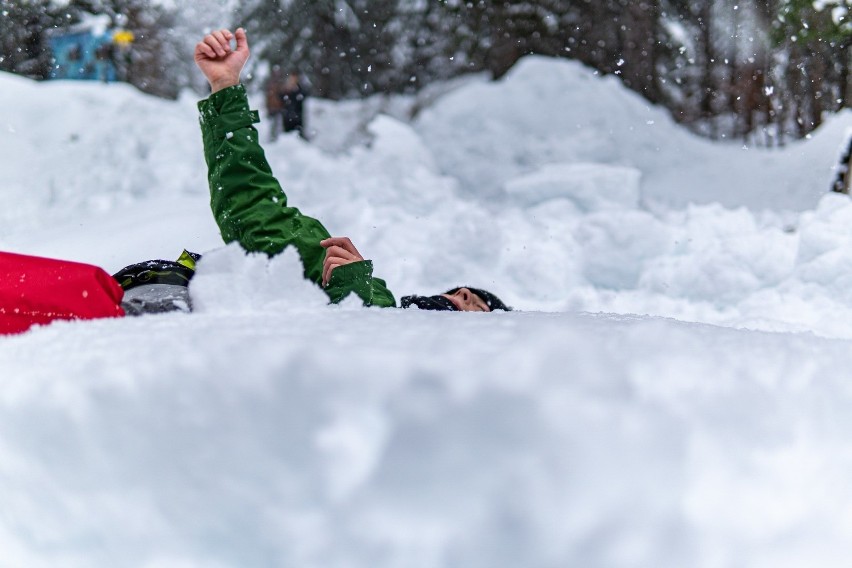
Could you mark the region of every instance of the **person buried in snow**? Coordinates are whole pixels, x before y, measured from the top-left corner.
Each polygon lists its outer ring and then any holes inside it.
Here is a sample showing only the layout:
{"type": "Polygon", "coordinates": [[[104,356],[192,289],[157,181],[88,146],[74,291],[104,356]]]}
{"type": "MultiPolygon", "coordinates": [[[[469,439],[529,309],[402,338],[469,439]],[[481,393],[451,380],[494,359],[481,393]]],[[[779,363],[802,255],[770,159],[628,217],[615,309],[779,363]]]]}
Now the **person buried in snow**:
{"type": "MultiPolygon", "coordinates": [[[[201,126],[213,214],[226,243],[236,241],[247,251],[276,255],[291,245],[296,249],[303,263],[305,277],[321,286],[333,304],[354,293],[368,306],[395,307],[396,303],[384,280],[374,276],[372,262],[364,258],[349,238],[331,236],[320,222],[288,204],[286,195],[272,172],[260,145],[257,131],[252,125],[260,120],[258,112],[250,110],[245,89],[240,80],[242,70],[250,55],[248,37],[241,27],[234,33],[224,29],[207,34],[195,47],[193,59],[210,84],[211,95],[199,103],[201,126]]],[[[453,311],[488,311],[510,309],[494,294],[478,288],[462,286],[431,296],[406,296],[401,299],[401,307],[453,311]]]]}

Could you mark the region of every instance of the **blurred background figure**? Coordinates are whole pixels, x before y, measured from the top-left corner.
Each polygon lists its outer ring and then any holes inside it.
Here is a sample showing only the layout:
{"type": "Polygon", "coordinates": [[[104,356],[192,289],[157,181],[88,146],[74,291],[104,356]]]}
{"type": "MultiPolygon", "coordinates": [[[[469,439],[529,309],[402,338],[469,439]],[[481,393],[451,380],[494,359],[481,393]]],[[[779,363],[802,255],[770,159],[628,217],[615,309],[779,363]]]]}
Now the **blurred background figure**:
{"type": "Polygon", "coordinates": [[[282,115],[284,107],[283,100],[285,83],[284,78],[279,65],[275,64],[270,66],[270,72],[264,87],[267,114],[270,122],[270,129],[269,140],[274,142],[277,139],[282,122],[282,115]]]}
{"type": "Polygon", "coordinates": [[[290,132],[297,131],[302,138],[307,140],[304,121],[304,102],[308,94],[306,89],[301,80],[298,72],[294,71],[288,75],[285,83],[281,99],[283,107],[283,127],[285,132],[290,132]]]}

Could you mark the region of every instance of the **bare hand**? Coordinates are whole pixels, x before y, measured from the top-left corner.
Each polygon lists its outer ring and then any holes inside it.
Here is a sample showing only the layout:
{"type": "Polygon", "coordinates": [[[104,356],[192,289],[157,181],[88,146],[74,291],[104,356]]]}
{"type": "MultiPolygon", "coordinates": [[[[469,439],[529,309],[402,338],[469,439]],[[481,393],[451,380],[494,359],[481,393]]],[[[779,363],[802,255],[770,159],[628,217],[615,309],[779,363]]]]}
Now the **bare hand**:
{"type": "Polygon", "coordinates": [[[194,59],[196,64],[205,76],[210,84],[213,93],[225,88],[239,84],[241,72],[250,54],[246,34],[243,28],[237,28],[235,35],[226,29],[215,31],[207,35],[195,46],[194,59]],[[236,49],[231,49],[230,41],[236,38],[236,49]]]}
{"type": "Polygon", "coordinates": [[[323,266],[322,286],[326,286],[330,280],[332,272],[336,267],[364,260],[358,251],[348,237],[333,237],[321,241],[320,245],[326,249],[326,255],[323,266]]]}

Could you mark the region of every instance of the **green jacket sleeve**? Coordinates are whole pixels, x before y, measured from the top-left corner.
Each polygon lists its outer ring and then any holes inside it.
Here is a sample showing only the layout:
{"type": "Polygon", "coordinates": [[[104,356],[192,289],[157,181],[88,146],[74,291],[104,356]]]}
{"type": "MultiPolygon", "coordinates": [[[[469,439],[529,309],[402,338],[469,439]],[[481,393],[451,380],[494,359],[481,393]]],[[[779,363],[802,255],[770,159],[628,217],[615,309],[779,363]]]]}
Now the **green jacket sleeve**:
{"type": "MultiPolygon", "coordinates": [[[[211,208],[225,243],[236,241],[246,250],[274,256],[289,246],[295,246],[301,258],[306,278],[320,285],[325,249],[318,243],[331,235],[317,219],[303,215],[297,208],[288,206],[285,193],[272,173],[258,138],[258,132],[252,125],[259,121],[258,112],[250,110],[244,87],[239,85],[216,92],[198,104],[211,199],[211,208]]],[[[337,303],[354,291],[367,306],[395,307],[395,300],[383,280],[372,276],[372,263],[367,260],[335,268],[328,286],[324,288],[332,303],[337,303]]]]}

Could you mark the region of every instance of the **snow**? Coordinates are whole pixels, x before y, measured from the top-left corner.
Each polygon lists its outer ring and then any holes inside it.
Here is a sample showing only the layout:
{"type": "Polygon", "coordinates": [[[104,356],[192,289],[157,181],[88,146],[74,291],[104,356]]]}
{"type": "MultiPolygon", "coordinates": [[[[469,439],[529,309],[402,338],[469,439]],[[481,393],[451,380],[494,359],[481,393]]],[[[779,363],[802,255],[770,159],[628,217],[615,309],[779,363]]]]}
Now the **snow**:
{"type": "Polygon", "coordinates": [[[125,85],[37,83],[0,73],[1,250],[96,263],[111,272],[143,259],[176,259],[183,248],[205,254],[191,287],[195,313],[84,322],[60,322],[0,340],[0,565],[13,568],[121,566],[147,568],[287,566],[304,567],[757,567],[844,566],[852,550],[852,495],[846,482],[852,463],[852,344],[852,205],[847,197],[827,194],[852,115],[837,114],[809,139],[774,151],[705,141],[682,131],[659,109],[575,63],[529,57],[498,83],[475,77],[417,97],[378,97],[362,103],[309,100],[311,144],[289,135],[266,145],[268,158],[294,205],[323,221],[333,234],[349,236],[396,294],[433,293],[463,283],[490,289],[519,310],[490,314],[364,309],[353,300],[329,307],[319,289],[303,280],[295,252],[269,260],[222,244],[209,210],[194,95],[171,102],[144,96],[125,85]]]}

